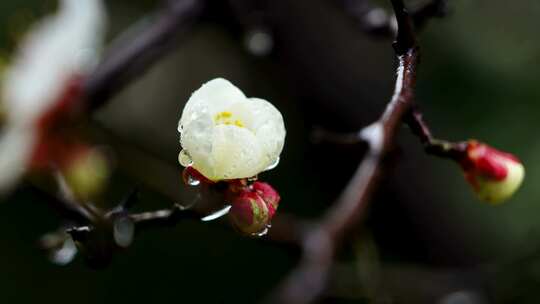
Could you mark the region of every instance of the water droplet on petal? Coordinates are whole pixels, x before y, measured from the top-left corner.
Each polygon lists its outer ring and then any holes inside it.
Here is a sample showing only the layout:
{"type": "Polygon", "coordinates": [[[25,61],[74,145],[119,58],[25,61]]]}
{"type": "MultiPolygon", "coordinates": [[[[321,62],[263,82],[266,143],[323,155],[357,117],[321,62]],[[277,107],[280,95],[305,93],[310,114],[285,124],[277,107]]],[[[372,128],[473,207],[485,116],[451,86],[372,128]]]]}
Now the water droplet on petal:
{"type": "Polygon", "coordinates": [[[129,217],[125,216],[117,219],[114,223],[113,231],[114,239],[117,245],[121,247],[126,248],[130,246],[133,241],[135,230],[135,224],[129,217]]]}
{"type": "Polygon", "coordinates": [[[190,156],[186,150],[181,150],[178,157],[179,162],[182,166],[187,167],[191,166],[193,163],[191,156],[190,156]]]}
{"type": "Polygon", "coordinates": [[[280,161],[280,157],[277,157],[275,161],[263,171],[268,171],[273,169],[277,167],[278,166],[280,161]]]}
{"type": "Polygon", "coordinates": [[[202,218],[201,217],[201,221],[208,222],[208,221],[212,221],[224,216],[224,215],[228,214],[232,206],[230,205],[228,205],[223,208],[209,215],[202,218]]]}

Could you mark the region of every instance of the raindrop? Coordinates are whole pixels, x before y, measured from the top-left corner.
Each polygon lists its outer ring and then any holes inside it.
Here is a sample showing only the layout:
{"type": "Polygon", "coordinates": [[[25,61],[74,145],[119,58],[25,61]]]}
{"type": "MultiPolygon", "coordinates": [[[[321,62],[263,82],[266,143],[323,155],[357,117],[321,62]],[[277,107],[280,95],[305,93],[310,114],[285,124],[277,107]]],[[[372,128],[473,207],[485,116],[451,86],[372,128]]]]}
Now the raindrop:
{"type": "Polygon", "coordinates": [[[135,226],[133,221],[127,216],[124,216],[117,219],[114,223],[113,232],[115,243],[122,248],[126,248],[130,246],[133,241],[135,230],[135,226]]]}
{"type": "Polygon", "coordinates": [[[208,221],[212,221],[224,216],[224,215],[228,214],[232,206],[230,205],[228,205],[223,208],[209,215],[202,218],[201,217],[201,221],[208,222],[208,221]]]}
{"type": "Polygon", "coordinates": [[[266,56],[270,54],[274,46],[274,40],[270,32],[264,29],[255,29],[246,33],[244,40],[245,47],[252,55],[259,56],[266,56]]]}
{"type": "Polygon", "coordinates": [[[263,171],[268,171],[273,169],[277,167],[280,161],[280,157],[277,157],[275,161],[263,171]]]}
{"type": "Polygon", "coordinates": [[[182,174],[183,180],[186,185],[192,186],[196,186],[200,185],[201,181],[197,171],[196,170],[189,166],[184,169],[184,170],[182,174]]]}
{"type": "Polygon", "coordinates": [[[190,174],[188,174],[186,183],[191,186],[198,186],[200,184],[200,180],[199,180],[192,175],[190,174]]]}
{"type": "Polygon", "coordinates": [[[265,226],[264,229],[258,232],[256,232],[251,235],[254,237],[262,237],[268,234],[269,230],[271,226],[270,224],[269,224],[265,226]]]}
{"type": "Polygon", "coordinates": [[[49,257],[50,261],[57,265],[63,266],[68,264],[73,261],[78,251],[76,246],[74,242],[71,237],[66,237],[66,238],[61,247],[57,249],[50,252],[49,257]]]}
{"type": "Polygon", "coordinates": [[[187,167],[191,166],[193,163],[191,156],[190,156],[186,150],[181,150],[178,157],[179,162],[182,166],[187,167]]]}

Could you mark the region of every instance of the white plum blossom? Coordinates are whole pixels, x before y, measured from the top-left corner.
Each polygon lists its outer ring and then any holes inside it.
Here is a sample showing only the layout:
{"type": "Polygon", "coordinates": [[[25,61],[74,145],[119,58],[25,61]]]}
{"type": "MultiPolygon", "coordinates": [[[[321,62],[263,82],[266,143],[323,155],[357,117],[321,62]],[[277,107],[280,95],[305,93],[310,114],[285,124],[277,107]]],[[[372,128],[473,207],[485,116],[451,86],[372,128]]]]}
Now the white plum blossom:
{"type": "Polygon", "coordinates": [[[270,102],[257,98],[247,98],[242,91],[225,79],[219,78],[210,81],[194,92],[186,104],[179,122],[180,142],[183,149],[179,156],[180,163],[185,166],[192,166],[207,178],[214,181],[252,177],[267,169],[279,161],[279,157],[283,148],[286,133],[282,115],[270,102]]]}
{"type": "Polygon", "coordinates": [[[21,43],[12,64],[7,68],[2,86],[2,100],[5,104],[5,109],[10,123],[23,124],[34,123],[42,114],[54,106],[65,89],[66,85],[75,77],[86,75],[97,61],[103,38],[106,21],[105,11],[101,0],[61,0],[60,10],[54,15],[46,18],[34,26],[21,43]]]}
{"type": "Polygon", "coordinates": [[[0,140],[0,192],[7,190],[14,184],[27,169],[39,139],[38,123],[41,118],[63,101],[63,95],[75,79],[80,79],[89,73],[97,62],[102,44],[107,20],[103,0],[61,0],[58,13],[47,17],[35,24],[21,42],[2,78],[0,98],[5,116],[5,123],[0,140]]]}

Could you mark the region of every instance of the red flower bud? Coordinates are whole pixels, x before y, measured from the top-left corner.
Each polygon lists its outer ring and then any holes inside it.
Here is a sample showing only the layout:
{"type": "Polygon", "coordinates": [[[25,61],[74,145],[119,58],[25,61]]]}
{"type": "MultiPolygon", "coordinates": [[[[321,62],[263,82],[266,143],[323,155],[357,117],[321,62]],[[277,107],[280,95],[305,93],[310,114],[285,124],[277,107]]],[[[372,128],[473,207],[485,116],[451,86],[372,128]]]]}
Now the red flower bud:
{"type": "Polygon", "coordinates": [[[270,219],[273,217],[279,205],[280,198],[279,194],[270,184],[258,181],[253,183],[252,188],[264,201],[266,203],[269,210],[269,215],[270,219]]]}
{"type": "Polygon", "coordinates": [[[228,190],[229,195],[233,195],[233,196],[237,193],[244,191],[248,188],[248,183],[247,179],[231,179],[233,180],[228,180],[226,181],[228,185],[227,192],[228,190]]]}
{"type": "Polygon", "coordinates": [[[522,183],[524,176],[524,167],[514,155],[497,150],[483,143],[478,142],[471,139],[468,143],[466,153],[463,159],[459,161],[465,173],[465,177],[472,186],[475,192],[480,199],[491,203],[499,203],[511,197],[522,183]]]}
{"type": "Polygon", "coordinates": [[[247,189],[239,193],[235,196],[231,202],[232,206],[229,213],[232,220],[233,225],[240,231],[247,234],[257,234],[263,232],[268,226],[270,219],[269,210],[266,203],[264,201],[256,192],[247,189]]]}

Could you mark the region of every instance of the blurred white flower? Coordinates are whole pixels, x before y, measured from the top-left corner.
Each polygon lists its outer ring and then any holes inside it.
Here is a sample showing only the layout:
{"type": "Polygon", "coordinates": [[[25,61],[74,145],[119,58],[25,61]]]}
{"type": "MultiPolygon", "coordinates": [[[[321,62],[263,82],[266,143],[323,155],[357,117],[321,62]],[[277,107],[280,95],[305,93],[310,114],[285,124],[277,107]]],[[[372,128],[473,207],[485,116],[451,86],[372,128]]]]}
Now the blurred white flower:
{"type": "Polygon", "coordinates": [[[40,130],[40,122],[52,112],[58,110],[80,95],[73,93],[73,85],[79,88],[81,79],[96,65],[102,44],[106,22],[106,14],[102,0],[61,0],[58,12],[34,25],[21,43],[16,53],[6,68],[1,85],[1,100],[6,121],[0,140],[0,192],[7,190],[14,184],[27,169],[40,144],[47,141],[44,130],[40,130]]]}
{"type": "Polygon", "coordinates": [[[217,78],[206,83],[196,91],[192,95],[186,104],[179,122],[180,142],[183,149],[179,156],[180,163],[185,166],[192,166],[207,178],[214,181],[220,180],[252,177],[271,167],[279,160],[279,156],[283,148],[286,133],[282,115],[272,104],[265,100],[256,98],[248,98],[236,87],[225,79],[217,78]]]}
{"type": "Polygon", "coordinates": [[[5,76],[2,87],[2,99],[5,104],[8,122],[19,124],[32,124],[41,117],[43,113],[52,108],[60,99],[67,86],[74,78],[84,76],[96,64],[102,43],[106,21],[105,11],[101,0],[61,0],[60,10],[53,16],[46,18],[34,26],[22,42],[16,55],[11,64],[5,72],[5,76]]]}

